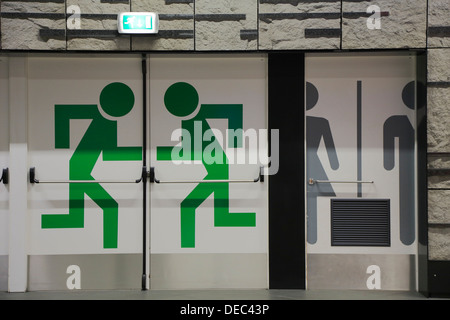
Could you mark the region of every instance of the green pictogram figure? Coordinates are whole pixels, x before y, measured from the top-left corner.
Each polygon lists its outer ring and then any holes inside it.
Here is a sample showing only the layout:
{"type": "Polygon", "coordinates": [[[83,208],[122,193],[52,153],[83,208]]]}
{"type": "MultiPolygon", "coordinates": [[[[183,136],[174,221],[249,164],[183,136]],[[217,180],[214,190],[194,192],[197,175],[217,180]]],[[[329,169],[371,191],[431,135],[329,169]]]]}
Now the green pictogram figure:
{"type": "MultiPolygon", "coordinates": [[[[228,160],[223,149],[217,141],[206,119],[228,119],[229,147],[234,148],[242,147],[243,108],[241,104],[202,104],[197,114],[188,120],[181,120],[182,134],[182,146],[163,146],[157,147],[157,160],[162,161],[181,160],[201,160],[207,172],[203,180],[229,180],[228,160]],[[210,148],[212,143],[214,147],[213,162],[205,156],[205,149],[210,148]],[[206,135],[211,139],[203,139],[206,135]]],[[[195,248],[195,211],[210,195],[214,193],[214,227],[255,227],[256,213],[229,213],[229,182],[217,182],[215,183],[199,183],[180,204],[181,238],[181,248],[195,248]]],[[[168,111],[175,116],[185,117],[193,113],[197,108],[199,101],[198,93],[192,85],[184,82],[177,82],[168,88],[164,97],[164,103],[168,111]]]]}
{"type": "MultiPolygon", "coordinates": [[[[69,180],[95,180],[91,173],[100,155],[104,161],[137,161],[142,160],[142,147],[117,147],[117,121],[104,118],[100,112],[97,105],[55,105],[55,148],[62,149],[70,147],[70,120],[83,119],[92,120],[89,126],[69,161],[69,180]]],[[[117,248],[118,238],[118,204],[99,183],[69,183],[69,214],[42,214],[42,228],[84,228],[84,198],[85,194],[95,202],[103,211],[103,248],[117,248]]],[[[114,117],[121,117],[130,112],[134,105],[134,95],[131,89],[123,83],[115,82],[104,87],[100,95],[100,106],[107,115],[114,117]]]]}

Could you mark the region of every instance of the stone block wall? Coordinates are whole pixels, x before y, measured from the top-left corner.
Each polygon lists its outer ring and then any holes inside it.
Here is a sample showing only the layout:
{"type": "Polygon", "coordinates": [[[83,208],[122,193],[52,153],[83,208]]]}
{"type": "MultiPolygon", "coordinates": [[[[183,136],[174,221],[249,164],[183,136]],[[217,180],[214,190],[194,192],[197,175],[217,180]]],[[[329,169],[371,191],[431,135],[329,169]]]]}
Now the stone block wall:
{"type": "Polygon", "coordinates": [[[131,45],[131,50],[148,50],[171,51],[193,51],[195,47],[194,36],[194,0],[150,0],[131,0],[131,11],[137,12],[141,11],[148,12],[159,12],[159,34],[148,36],[132,36],[131,45]]]}
{"type": "Polygon", "coordinates": [[[343,13],[342,18],[342,49],[403,48],[426,48],[426,39],[427,3],[423,0],[394,1],[390,0],[364,1],[344,0],[342,6],[343,13]],[[367,13],[368,9],[370,5],[375,5],[379,7],[380,11],[380,28],[371,29],[367,24],[367,19],[372,15],[367,13]]]}
{"type": "Polygon", "coordinates": [[[450,0],[227,0],[0,0],[0,51],[42,50],[47,51],[144,51],[148,52],[257,51],[287,50],[412,49],[428,50],[428,112],[427,117],[428,169],[429,260],[450,260],[450,140],[450,0]],[[156,35],[118,35],[116,22],[117,14],[122,11],[152,11],[160,13],[160,32],[156,35]]]}
{"type": "Polygon", "coordinates": [[[138,51],[223,51],[310,50],[410,48],[427,48],[427,18],[429,23],[428,42],[434,47],[444,47],[449,45],[450,39],[445,33],[446,11],[449,6],[448,0],[429,0],[428,9],[426,0],[393,1],[389,0],[160,0],[0,0],[1,50],[41,50],[138,51]],[[117,31],[116,15],[123,11],[151,11],[160,13],[160,32],[156,35],[120,35],[117,31]],[[370,28],[368,20],[379,17],[379,28],[370,28]]]}
{"type": "Polygon", "coordinates": [[[1,21],[1,41],[2,49],[22,50],[34,49],[32,50],[62,50],[66,49],[65,25],[66,26],[65,0],[56,0],[54,1],[33,2],[27,1],[22,2],[16,1],[0,1],[1,21]]]}
{"type": "Polygon", "coordinates": [[[427,39],[428,65],[427,106],[428,112],[427,116],[428,162],[429,173],[428,184],[429,260],[450,261],[450,157],[450,35],[450,0],[428,0],[428,22],[427,39]]]}

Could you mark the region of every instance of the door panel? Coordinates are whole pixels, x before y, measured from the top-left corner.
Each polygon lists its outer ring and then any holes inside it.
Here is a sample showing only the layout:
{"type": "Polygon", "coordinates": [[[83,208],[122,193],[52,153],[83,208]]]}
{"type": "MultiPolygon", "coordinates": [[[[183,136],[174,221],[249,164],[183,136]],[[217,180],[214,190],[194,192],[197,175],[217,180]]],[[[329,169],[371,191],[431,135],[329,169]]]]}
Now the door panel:
{"type": "Polygon", "coordinates": [[[372,289],[410,289],[415,287],[415,255],[417,251],[416,227],[415,136],[415,56],[406,54],[354,55],[317,54],[306,56],[306,120],[307,222],[308,288],[372,289]]]}
{"type": "Polygon", "coordinates": [[[39,183],[31,181],[29,188],[29,290],[108,289],[140,288],[142,271],[142,183],[134,183],[141,176],[142,160],[142,86],[141,61],[139,57],[94,56],[90,57],[65,56],[61,57],[29,57],[28,99],[29,103],[29,163],[39,183]]]}
{"type": "Polygon", "coordinates": [[[150,56],[150,135],[151,161],[156,180],[151,185],[151,289],[176,288],[267,288],[267,184],[261,181],[253,182],[258,177],[267,152],[266,89],[266,58],[261,55],[224,55],[150,56]],[[244,179],[248,182],[235,182],[244,179]]]}

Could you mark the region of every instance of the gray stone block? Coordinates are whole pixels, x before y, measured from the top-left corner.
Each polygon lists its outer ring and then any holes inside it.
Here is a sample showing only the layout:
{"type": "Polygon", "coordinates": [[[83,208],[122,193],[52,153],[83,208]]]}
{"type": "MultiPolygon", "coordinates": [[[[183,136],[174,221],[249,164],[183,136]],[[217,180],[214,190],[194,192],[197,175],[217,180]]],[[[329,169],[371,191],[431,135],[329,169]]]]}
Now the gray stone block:
{"type": "Polygon", "coordinates": [[[449,106],[450,96],[450,87],[433,87],[429,86],[427,90],[427,128],[428,152],[450,152],[450,126],[448,125],[450,121],[450,110],[449,106]]]}
{"type": "Polygon", "coordinates": [[[230,50],[257,50],[257,1],[253,0],[195,0],[195,49],[199,51],[230,50]]]}
{"type": "Polygon", "coordinates": [[[259,13],[259,49],[264,50],[318,49],[340,49],[341,1],[320,1],[315,2],[309,1],[284,1],[260,0],[259,13]]]}
{"type": "Polygon", "coordinates": [[[450,47],[450,5],[448,0],[428,0],[428,47],[450,47]]]}
{"type": "Polygon", "coordinates": [[[157,12],[159,15],[159,33],[156,35],[144,36],[132,36],[132,50],[136,50],[183,51],[187,51],[194,50],[194,0],[180,1],[152,0],[132,0],[131,5],[132,11],[138,12],[142,11],[147,12],[157,12]]]}
{"type": "Polygon", "coordinates": [[[428,155],[427,163],[428,169],[430,172],[429,174],[433,175],[435,174],[439,174],[439,170],[444,170],[442,169],[450,168],[450,154],[434,153],[436,154],[430,153],[428,155]],[[432,172],[435,171],[437,172],[432,172]]]}
{"type": "Polygon", "coordinates": [[[347,1],[343,0],[343,7],[342,36],[342,49],[349,49],[407,48],[426,48],[426,34],[427,4],[426,0],[394,1],[388,0],[368,1],[347,1]],[[367,23],[372,14],[366,12],[370,5],[377,5],[380,10],[380,28],[370,29],[367,23]]]}
{"type": "Polygon", "coordinates": [[[450,82],[450,47],[445,49],[428,49],[427,63],[428,71],[428,82],[450,82]]]}
{"type": "Polygon", "coordinates": [[[65,31],[65,3],[62,1],[50,2],[44,1],[40,2],[36,1],[31,2],[29,1],[16,1],[2,0],[0,6],[0,11],[2,12],[1,27],[1,37],[2,49],[15,50],[66,50],[65,31]],[[59,30],[49,37],[50,33],[42,33],[49,30],[59,30]]]}
{"type": "MultiPolygon", "coordinates": [[[[130,50],[130,36],[126,35],[119,35],[117,29],[117,14],[121,12],[130,12],[130,4],[126,2],[113,1],[109,2],[98,0],[66,0],[67,9],[73,6],[78,6],[81,14],[79,28],[72,28],[69,21],[68,21],[67,38],[67,50],[89,50],[98,51],[121,50],[127,51],[130,50]]],[[[71,13],[69,13],[68,20],[71,19],[71,13]]]]}
{"type": "Polygon", "coordinates": [[[450,261],[450,227],[440,226],[433,226],[429,227],[428,236],[428,256],[429,260],[437,260],[450,261]]]}
{"type": "Polygon", "coordinates": [[[428,190],[428,222],[431,223],[450,224],[450,190],[428,190]]]}

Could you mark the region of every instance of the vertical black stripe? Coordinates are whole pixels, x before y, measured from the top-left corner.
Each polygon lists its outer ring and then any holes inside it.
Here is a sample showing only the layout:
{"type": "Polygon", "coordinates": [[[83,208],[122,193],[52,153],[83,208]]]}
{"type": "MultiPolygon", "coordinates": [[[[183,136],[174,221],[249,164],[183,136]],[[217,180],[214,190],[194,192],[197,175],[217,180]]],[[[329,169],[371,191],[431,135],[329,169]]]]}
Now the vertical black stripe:
{"type": "Polygon", "coordinates": [[[342,29],[343,25],[343,0],[341,0],[340,3],[340,16],[341,14],[340,19],[340,47],[339,47],[342,51],[343,45],[342,47],[343,41],[342,29]]]}
{"type": "MultiPolygon", "coordinates": [[[[417,74],[416,89],[416,117],[417,153],[417,199],[418,245],[418,291],[426,296],[434,290],[429,283],[429,277],[435,279],[432,272],[429,273],[428,256],[428,192],[427,187],[428,183],[427,160],[427,112],[427,53],[425,51],[417,54],[416,59],[416,70],[417,74]]],[[[447,288],[448,292],[450,293],[450,288],[447,288]]]]}
{"type": "Polygon", "coordinates": [[[196,51],[196,19],[195,20],[196,12],[196,1],[194,0],[193,3],[193,36],[193,50],[196,51]]]}
{"type": "Polygon", "coordinates": [[[279,129],[279,169],[277,174],[269,176],[269,289],[305,289],[305,200],[304,145],[304,53],[270,53],[268,69],[269,111],[269,130],[279,129]]]}
{"type": "MultiPolygon", "coordinates": [[[[362,118],[362,82],[357,80],[357,180],[360,181],[362,180],[362,122],[361,124],[362,118]]],[[[362,197],[362,187],[361,183],[357,183],[357,197],[362,197]]]]}
{"type": "Polygon", "coordinates": [[[142,174],[143,192],[143,241],[142,276],[142,290],[146,290],[146,282],[147,278],[146,273],[147,248],[146,243],[147,240],[146,235],[146,227],[147,221],[146,217],[147,213],[146,211],[147,199],[147,169],[146,171],[147,163],[147,103],[146,105],[147,97],[147,71],[146,54],[142,54],[142,71],[143,91],[142,95],[143,117],[143,126],[142,130],[143,138],[143,170],[142,174]]]}
{"type": "MultiPolygon", "coordinates": [[[[67,1],[64,1],[64,5],[65,23],[65,29],[67,29],[68,22],[68,18],[70,17],[67,13],[67,1]]],[[[67,32],[64,32],[65,48],[65,50],[68,50],[68,41],[67,32]]],[[[41,32],[42,28],[40,31],[41,32]]]]}

